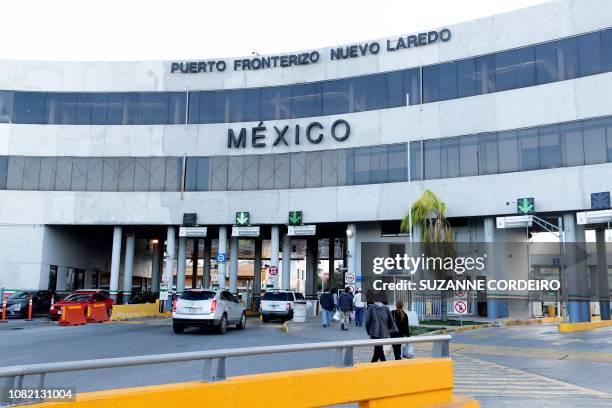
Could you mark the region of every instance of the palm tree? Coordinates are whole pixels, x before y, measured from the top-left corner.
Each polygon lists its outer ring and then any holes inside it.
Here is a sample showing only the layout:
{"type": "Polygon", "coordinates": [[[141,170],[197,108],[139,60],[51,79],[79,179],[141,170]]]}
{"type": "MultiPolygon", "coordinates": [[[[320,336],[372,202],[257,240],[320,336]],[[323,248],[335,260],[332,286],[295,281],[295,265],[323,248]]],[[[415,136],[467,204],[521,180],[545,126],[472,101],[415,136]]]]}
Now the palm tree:
{"type": "MultiPolygon", "coordinates": [[[[420,240],[423,246],[423,253],[426,257],[437,258],[454,257],[455,253],[453,246],[454,239],[450,224],[446,217],[446,206],[431,190],[425,190],[420,198],[413,203],[410,209],[411,213],[404,216],[400,228],[403,233],[407,232],[412,233],[412,227],[416,225],[420,226],[421,234],[420,240]]],[[[442,309],[442,318],[446,321],[447,314],[446,305],[447,291],[441,291],[442,309]]],[[[447,279],[446,272],[443,268],[436,267],[433,271],[437,274],[437,279],[447,279]]]]}

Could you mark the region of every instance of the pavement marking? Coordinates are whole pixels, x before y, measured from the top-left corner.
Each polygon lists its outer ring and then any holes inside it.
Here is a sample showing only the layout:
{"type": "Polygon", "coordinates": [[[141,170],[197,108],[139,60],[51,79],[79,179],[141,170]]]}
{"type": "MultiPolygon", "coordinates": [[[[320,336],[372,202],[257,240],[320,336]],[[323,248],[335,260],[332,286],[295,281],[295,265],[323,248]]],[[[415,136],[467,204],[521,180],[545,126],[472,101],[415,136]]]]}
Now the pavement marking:
{"type": "Polygon", "coordinates": [[[483,396],[516,397],[517,393],[530,397],[541,398],[557,398],[588,397],[602,399],[612,399],[612,395],[604,392],[576,385],[541,375],[459,354],[453,354],[455,381],[454,392],[461,394],[471,395],[476,397],[483,396]]]}
{"type": "MultiPolygon", "coordinates": [[[[454,367],[454,393],[467,395],[475,397],[515,397],[520,394],[525,397],[546,399],[555,398],[584,398],[612,400],[612,394],[580,386],[526,371],[501,365],[462,354],[453,349],[452,356],[454,367]]],[[[359,362],[369,362],[373,352],[373,348],[354,348],[354,361],[359,362]]],[[[431,352],[421,347],[415,347],[415,357],[429,357],[431,352]]],[[[393,360],[393,354],[390,348],[385,348],[387,360],[393,360]]]]}

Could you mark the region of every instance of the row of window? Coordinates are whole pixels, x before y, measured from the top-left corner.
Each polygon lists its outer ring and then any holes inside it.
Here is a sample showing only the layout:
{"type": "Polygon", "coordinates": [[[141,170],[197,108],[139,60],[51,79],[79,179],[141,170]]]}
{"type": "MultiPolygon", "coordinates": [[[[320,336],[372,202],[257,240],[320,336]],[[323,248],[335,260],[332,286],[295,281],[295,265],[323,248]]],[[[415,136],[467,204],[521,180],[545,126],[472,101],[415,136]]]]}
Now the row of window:
{"type": "Polygon", "coordinates": [[[197,157],[188,157],[186,162],[185,187],[186,191],[232,191],[309,188],[407,181],[407,144],[399,144],[321,151],[266,155],[197,157]]]}
{"type": "Polygon", "coordinates": [[[14,190],[69,191],[127,192],[134,191],[180,191],[182,177],[182,157],[146,157],[140,158],[120,157],[42,157],[6,156],[0,158],[0,189],[14,190]]]}
{"type": "Polygon", "coordinates": [[[612,29],[604,31],[586,34],[547,43],[456,61],[423,67],[423,103],[427,103],[519,88],[582,77],[612,71],[612,29]]]}
{"type": "Polygon", "coordinates": [[[612,71],[612,29],[601,31],[531,46],[461,60],[426,66],[419,68],[335,80],[283,86],[213,91],[171,92],[84,93],[53,93],[0,91],[0,122],[32,124],[119,125],[215,123],[287,119],[349,113],[440,101],[514,89],[564,80],[612,71]]]}
{"type": "Polygon", "coordinates": [[[0,156],[0,189],[15,190],[100,191],[180,191],[183,178],[185,191],[229,191],[291,189],[383,183],[461,177],[597,164],[612,162],[612,116],[530,128],[438,139],[433,139],[410,143],[410,176],[407,167],[407,143],[321,151],[262,155],[232,156],[187,157],[183,171],[183,162],[181,157],[105,158],[0,156]]]}
{"type": "Polygon", "coordinates": [[[523,129],[464,136],[410,143],[411,164],[411,172],[410,176],[412,180],[449,178],[563,167],[577,166],[612,162],[612,117],[608,117],[523,129]]]}

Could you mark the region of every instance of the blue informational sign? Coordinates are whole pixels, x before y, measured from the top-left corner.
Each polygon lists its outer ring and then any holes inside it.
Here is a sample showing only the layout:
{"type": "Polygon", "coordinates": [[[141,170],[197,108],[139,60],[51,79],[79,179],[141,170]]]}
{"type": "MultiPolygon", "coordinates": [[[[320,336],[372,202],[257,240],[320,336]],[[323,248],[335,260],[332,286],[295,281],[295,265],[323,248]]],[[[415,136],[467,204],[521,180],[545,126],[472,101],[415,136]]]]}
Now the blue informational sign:
{"type": "Polygon", "coordinates": [[[218,253],[216,259],[218,263],[225,263],[226,261],[226,254],[224,253],[218,253]]]}
{"type": "Polygon", "coordinates": [[[362,277],[361,275],[357,275],[356,277],[356,281],[362,281],[362,277]]]}

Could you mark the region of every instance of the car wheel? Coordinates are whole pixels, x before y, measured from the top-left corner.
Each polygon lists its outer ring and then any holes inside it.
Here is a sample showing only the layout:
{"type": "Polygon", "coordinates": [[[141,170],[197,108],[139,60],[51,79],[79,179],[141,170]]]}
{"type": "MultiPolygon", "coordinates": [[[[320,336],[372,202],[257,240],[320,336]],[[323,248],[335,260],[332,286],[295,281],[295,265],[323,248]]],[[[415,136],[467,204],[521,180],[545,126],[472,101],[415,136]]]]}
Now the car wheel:
{"type": "Polygon", "coordinates": [[[262,315],[262,320],[264,323],[268,323],[270,320],[270,318],[268,316],[262,315]]]}
{"type": "Polygon", "coordinates": [[[223,314],[219,323],[217,327],[217,330],[219,334],[225,334],[227,330],[227,318],[225,314],[223,314]]]}
{"type": "Polygon", "coordinates": [[[184,325],[177,323],[173,323],[173,332],[176,334],[182,334],[184,331],[184,325]]]}
{"type": "Polygon", "coordinates": [[[241,330],[245,329],[246,325],[246,313],[243,312],[243,313],[239,322],[236,326],[237,329],[241,330]]]}

